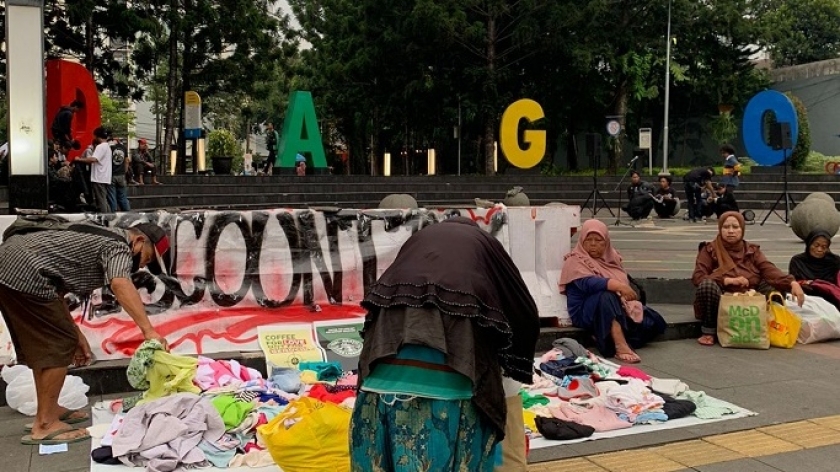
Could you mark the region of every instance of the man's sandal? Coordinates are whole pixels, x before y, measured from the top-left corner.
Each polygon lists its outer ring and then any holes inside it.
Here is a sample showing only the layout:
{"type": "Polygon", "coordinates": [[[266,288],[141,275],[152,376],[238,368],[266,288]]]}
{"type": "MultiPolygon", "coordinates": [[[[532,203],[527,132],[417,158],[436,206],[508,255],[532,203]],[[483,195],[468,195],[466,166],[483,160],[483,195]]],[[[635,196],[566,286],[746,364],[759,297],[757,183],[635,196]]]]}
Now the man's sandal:
{"type": "MultiPolygon", "coordinates": [[[[59,420],[67,424],[77,424],[85,422],[90,420],[90,416],[85,413],[83,417],[72,417],[73,413],[78,413],[78,410],[68,410],[59,417],[59,420]]],[[[27,432],[31,432],[33,427],[33,423],[29,423],[24,426],[24,430],[27,432]]]]}
{"type": "Polygon", "coordinates": [[[42,438],[38,439],[33,438],[30,434],[21,438],[21,444],[26,445],[50,445],[75,443],[85,441],[92,438],[85,428],[69,428],[56,431],[49,434],[42,438]],[[76,431],[85,431],[85,435],[67,439],[61,439],[57,437],[59,436],[76,431]]]}

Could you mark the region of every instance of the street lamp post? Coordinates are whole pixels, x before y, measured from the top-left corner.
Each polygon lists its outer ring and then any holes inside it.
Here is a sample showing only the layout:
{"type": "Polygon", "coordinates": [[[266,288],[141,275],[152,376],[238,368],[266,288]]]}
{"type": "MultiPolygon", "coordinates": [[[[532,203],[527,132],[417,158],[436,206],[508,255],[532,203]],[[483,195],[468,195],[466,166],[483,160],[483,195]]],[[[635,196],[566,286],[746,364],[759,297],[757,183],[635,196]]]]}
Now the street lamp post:
{"type": "Polygon", "coordinates": [[[46,138],[44,80],[43,19],[43,0],[6,0],[6,39],[9,157],[10,178],[9,183],[9,212],[14,214],[17,209],[48,210],[48,183],[46,169],[46,138]]]}
{"type": "Polygon", "coordinates": [[[668,168],[669,136],[669,113],[670,91],[670,71],[671,49],[671,10],[672,0],[669,0],[668,9],[666,47],[666,62],[664,118],[663,141],[663,168],[659,175],[670,175],[668,168]]]}

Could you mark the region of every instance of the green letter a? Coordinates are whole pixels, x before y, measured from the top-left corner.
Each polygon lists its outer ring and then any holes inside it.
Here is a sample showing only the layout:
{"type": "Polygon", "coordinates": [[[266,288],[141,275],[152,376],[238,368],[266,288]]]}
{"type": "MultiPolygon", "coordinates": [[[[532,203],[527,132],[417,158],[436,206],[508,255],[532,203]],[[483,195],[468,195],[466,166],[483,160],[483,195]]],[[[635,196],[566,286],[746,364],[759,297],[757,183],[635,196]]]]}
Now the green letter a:
{"type": "Polygon", "coordinates": [[[285,168],[294,168],[296,164],[296,154],[310,154],[311,160],[307,163],[316,168],[326,168],[327,164],[317,120],[313,101],[311,93],[307,91],[293,91],[291,94],[281,136],[278,145],[277,160],[274,165],[285,168]]]}

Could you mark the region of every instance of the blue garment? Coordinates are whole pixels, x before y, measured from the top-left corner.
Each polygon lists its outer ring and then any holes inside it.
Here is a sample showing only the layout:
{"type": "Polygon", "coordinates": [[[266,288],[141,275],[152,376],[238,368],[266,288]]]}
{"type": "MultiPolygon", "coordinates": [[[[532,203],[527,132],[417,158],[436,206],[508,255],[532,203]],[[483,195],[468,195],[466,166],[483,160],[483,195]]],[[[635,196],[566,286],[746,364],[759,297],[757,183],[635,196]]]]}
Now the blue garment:
{"type": "Polygon", "coordinates": [[[273,401],[280,405],[285,405],[289,403],[288,400],[273,393],[264,392],[260,392],[259,402],[264,402],[273,401]]]}
{"type": "MultiPolygon", "coordinates": [[[[107,188],[107,198],[109,206],[113,212],[125,212],[130,211],[130,204],[127,195],[127,188],[125,184],[125,178],[121,177],[121,184],[116,182],[107,188]]],[[[116,181],[119,179],[113,179],[116,181]]]]}
{"type": "MultiPolygon", "coordinates": [[[[656,410],[648,410],[637,415],[634,424],[637,425],[662,423],[668,421],[669,418],[662,409],[658,409],[656,410]]],[[[622,413],[622,414],[617,415],[619,419],[629,422],[629,418],[627,414],[622,413]]]]}
{"type": "Polygon", "coordinates": [[[608,279],[602,277],[592,276],[575,280],[566,286],[567,307],[574,326],[589,331],[594,335],[597,348],[603,357],[614,357],[616,353],[615,344],[611,337],[610,331],[613,320],[617,321],[622,328],[626,339],[631,348],[636,349],[642,346],[664,332],[666,327],[666,323],[660,314],[645,305],[643,319],[641,323],[634,322],[626,315],[618,295],[607,290],[608,279]]]}
{"type": "Polygon", "coordinates": [[[300,379],[300,371],[297,369],[291,368],[273,367],[267,383],[270,387],[278,389],[288,393],[298,394],[303,386],[300,379]]]}

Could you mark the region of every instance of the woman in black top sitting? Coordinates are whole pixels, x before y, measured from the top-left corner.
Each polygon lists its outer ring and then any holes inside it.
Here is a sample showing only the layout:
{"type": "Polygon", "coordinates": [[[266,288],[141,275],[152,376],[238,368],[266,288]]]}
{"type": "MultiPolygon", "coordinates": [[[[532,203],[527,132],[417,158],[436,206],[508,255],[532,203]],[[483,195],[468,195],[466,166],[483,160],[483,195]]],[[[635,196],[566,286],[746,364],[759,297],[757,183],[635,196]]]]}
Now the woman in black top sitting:
{"type": "Polygon", "coordinates": [[[793,256],[789,264],[789,272],[800,284],[807,295],[822,297],[840,308],[840,285],[838,285],[838,273],[840,273],[840,256],[830,252],[831,236],[828,232],[821,230],[815,230],[808,235],[805,242],[806,249],[803,253],[793,256]]]}
{"type": "Polygon", "coordinates": [[[661,176],[659,179],[660,186],[657,190],[654,196],[654,208],[657,214],[661,218],[670,218],[676,214],[679,210],[679,201],[675,191],[672,186],[672,178],[669,176],[661,176]]]}

